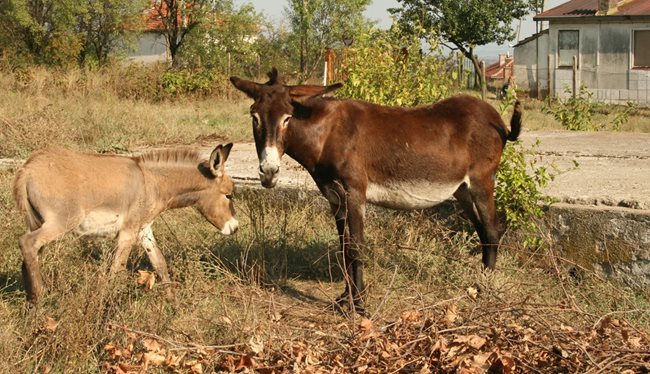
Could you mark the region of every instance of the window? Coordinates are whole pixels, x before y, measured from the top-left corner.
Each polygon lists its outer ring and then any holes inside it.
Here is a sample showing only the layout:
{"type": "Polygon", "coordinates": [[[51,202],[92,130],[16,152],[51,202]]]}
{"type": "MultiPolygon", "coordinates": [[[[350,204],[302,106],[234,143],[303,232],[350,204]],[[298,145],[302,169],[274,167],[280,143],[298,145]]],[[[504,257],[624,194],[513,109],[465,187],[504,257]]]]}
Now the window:
{"type": "Polygon", "coordinates": [[[650,68],[650,48],[647,47],[650,46],[650,30],[635,30],[633,40],[633,67],[650,68]]]}
{"type": "Polygon", "coordinates": [[[560,30],[558,36],[558,67],[573,67],[573,57],[578,56],[579,44],[579,31],[575,30],[560,30]]]}

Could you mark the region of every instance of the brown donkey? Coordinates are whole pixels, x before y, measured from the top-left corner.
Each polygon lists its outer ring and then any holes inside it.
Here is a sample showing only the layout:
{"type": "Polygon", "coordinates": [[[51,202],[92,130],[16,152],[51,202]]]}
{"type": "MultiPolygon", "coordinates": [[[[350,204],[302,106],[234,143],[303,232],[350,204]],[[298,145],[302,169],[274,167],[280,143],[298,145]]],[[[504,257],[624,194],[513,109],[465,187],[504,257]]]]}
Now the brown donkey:
{"type": "Polygon", "coordinates": [[[27,233],[19,239],[23,260],[22,270],[28,300],[36,302],[44,290],[38,259],[39,250],[46,244],[72,230],[80,234],[117,235],[117,249],[110,270],[111,274],[124,270],[133,244],[137,241],[144,247],[152,265],[163,282],[170,282],[166,261],[156,244],[151,227],[153,220],[164,210],[193,206],[226,236],[237,231],[238,222],[234,217],[232,198],[234,185],[231,178],[225,174],[224,165],[233,144],[216,146],[208,160],[204,160],[197,152],[189,150],[167,150],[155,151],[132,157],[113,155],[87,154],[58,149],[46,149],[33,154],[17,173],[14,184],[14,195],[19,208],[26,218],[27,233]]]}
{"type": "Polygon", "coordinates": [[[337,301],[341,304],[351,298],[353,307],[362,308],[361,295],[364,289],[363,265],[359,258],[359,249],[364,245],[364,219],[366,203],[399,209],[417,209],[430,207],[454,195],[474,225],[482,243],[483,263],[488,268],[494,268],[500,236],[500,230],[495,211],[494,195],[495,175],[505,143],[517,139],[521,126],[521,110],[517,103],[509,131],[497,112],[489,104],[470,96],[457,96],[432,105],[413,108],[388,107],[355,100],[341,100],[319,97],[338,88],[341,84],[326,86],[304,85],[286,86],[275,68],[269,74],[270,81],[262,84],[234,77],[229,78],[234,85],[254,100],[250,110],[259,162],[259,175],[263,186],[269,188],[276,184],[283,154],[287,154],[298,162],[308,171],[331,206],[334,215],[344,257],[346,273],[346,290],[337,301]]]}

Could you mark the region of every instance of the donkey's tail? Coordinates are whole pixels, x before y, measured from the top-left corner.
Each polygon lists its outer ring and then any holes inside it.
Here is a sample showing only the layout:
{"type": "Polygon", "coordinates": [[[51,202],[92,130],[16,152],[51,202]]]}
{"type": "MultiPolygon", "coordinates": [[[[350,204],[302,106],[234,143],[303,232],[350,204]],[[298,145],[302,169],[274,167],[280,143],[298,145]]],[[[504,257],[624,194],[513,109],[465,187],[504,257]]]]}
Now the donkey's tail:
{"type": "Polygon", "coordinates": [[[505,139],[512,141],[516,141],[521,131],[521,127],[522,111],[520,102],[517,100],[514,105],[514,110],[511,118],[510,125],[510,131],[505,139]]]}
{"type": "Polygon", "coordinates": [[[15,178],[13,189],[14,196],[18,209],[24,216],[29,230],[32,231],[43,225],[39,215],[35,210],[29,200],[27,188],[27,174],[25,168],[21,167],[18,171],[15,178]]]}

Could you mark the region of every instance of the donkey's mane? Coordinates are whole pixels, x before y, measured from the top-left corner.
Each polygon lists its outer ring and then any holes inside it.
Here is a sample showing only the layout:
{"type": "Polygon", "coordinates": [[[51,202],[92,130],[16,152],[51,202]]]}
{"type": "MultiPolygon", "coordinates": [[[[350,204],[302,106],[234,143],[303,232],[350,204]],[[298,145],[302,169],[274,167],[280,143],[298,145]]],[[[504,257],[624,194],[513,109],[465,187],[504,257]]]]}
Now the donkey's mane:
{"type": "Polygon", "coordinates": [[[135,156],[134,159],[136,162],[157,163],[196,164],[197,164],[206,159],[197,150],[186,148],[180,148],[178,149],[165,149],[148,151],[142,154],[135,156]]]}

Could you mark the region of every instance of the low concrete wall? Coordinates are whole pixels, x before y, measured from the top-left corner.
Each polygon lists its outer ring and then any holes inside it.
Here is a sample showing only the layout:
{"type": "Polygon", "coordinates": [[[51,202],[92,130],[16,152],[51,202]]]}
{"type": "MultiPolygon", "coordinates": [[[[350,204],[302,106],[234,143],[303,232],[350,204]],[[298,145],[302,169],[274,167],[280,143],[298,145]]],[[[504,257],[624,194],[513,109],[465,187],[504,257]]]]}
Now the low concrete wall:
{"type": "Polygon", "coordinates": [[[585,268],[594,270],[602,276],[613,277],[632,285],[643,286],[650,286],[650,211],[615,207],[602,207],[584,206],[561,203],[548,207],[545,221],[551,233],[554,244],[562,256],[585,268]]]}
{"type": "MultiPolygon", "coordinates": [[[[553,247],[557,254],[583,268],[594,271],[604,278],[613,278],[635,287],[650,287],[650,210],[605,206],[596,206],[562,203],[557,203],[547,207],[543,222],[550,235],[553,247]]],[[[291,198],[303,198],[307,195],[315,199],[322,199],[323,209],[328,209],[326,201],[318,191],[310,188],[288,187],[276,187],[275,192],[287,195],[291,198]]],[[[454,199],[450,199],[429,210],[439,216],[443,221],[462,214],[454,199]]],[[[240,188],[262,189],[257,181],[248,181],[249,183],[239,184],[240,188]]]]}

